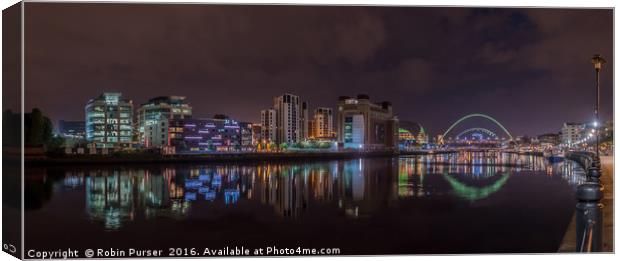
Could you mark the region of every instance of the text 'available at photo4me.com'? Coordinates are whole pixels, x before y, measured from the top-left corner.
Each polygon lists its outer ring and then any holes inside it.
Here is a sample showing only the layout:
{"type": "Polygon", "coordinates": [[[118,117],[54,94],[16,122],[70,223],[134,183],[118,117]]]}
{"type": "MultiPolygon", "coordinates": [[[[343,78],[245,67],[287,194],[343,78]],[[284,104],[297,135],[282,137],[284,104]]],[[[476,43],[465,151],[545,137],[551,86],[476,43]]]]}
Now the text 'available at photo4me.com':
{"type": "Polygon", "coordinates": [[[26,258],[43,259],[82,258],[112,258],[135,257],[199,257],[222,256],[293,256],[316,255],[341,255],[340,248],[306,248],[302,247],[290,248],[279,248],[275,246],[262,247],[258,248],[250,248],[235,246],[230,247],[218,248],[178,248],[156,249],[146,249],[128,248],[124,249],[112,248],[99,248],[79,250],[68,248],[67,249],[49,250],[44,251],[32,249],[26,251],[26,258]]]}

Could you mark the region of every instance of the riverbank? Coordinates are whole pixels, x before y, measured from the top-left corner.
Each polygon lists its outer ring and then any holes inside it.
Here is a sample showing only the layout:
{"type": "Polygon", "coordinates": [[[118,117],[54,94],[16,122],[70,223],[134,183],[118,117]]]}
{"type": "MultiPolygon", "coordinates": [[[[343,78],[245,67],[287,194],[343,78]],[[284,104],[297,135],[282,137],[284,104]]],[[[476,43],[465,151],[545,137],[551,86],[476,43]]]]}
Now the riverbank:
{"type": "Polygon", "coordinates": [[[390,157],[402,155],[430,155],[455,153],[455,151],[409,151],[405,152],[385,151],[319,151],[315,152],[263,152],[259,153],[255,152],[231,153],[195,154],[180,154],[170,155],[142,154],[104,155],[75,155],[55,157],[51,157],[26,159],[26,165],[54,165],[77,164],[130,164],[167,163],[209,163],[232,162],[294,161],[317,160],[331,160],[357,158],[378,157],[390,157]]]}

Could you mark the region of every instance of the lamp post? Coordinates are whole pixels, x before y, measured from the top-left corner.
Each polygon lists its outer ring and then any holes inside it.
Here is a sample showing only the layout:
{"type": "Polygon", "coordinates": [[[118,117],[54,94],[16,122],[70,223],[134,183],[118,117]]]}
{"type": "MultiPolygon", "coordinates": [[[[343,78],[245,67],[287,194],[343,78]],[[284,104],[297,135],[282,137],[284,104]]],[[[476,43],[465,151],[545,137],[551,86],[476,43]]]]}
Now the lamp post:
{"type": "Polygon", "coordinates": [[[596,54],[592,57],[591,61],[593,65],[595,70],[596,80],[596,91],[595,114],[595,124],[594,124],[596,135],[596,157],[599,158],[599,133],[598,129],[599,123],[599,118],[600,84],[600,70],[602,69],[602,65],[607,62],[598,54],[596,54]]]}
{"type": "Polygon", "coordinates": [[[587,182],[579,185],[576,192],[576,196],[578,201],[576,208],[576,230],[577,238],[576,251],[581,252],[598,252],[602,251],[603,239],[603,215],[602,213],[603,205],[600,200],[603,198],[603,187],[600,182],[601,170],[599,151],[599,134],[598,130],[599,122],[599,76],[601,68],[605,61],[601,56],[597,54],[592,57],[591,61],[595,68],[596,84],[595,123],[594,125],[596,138],[596,153],[594,158],[590,162],[586,160],[590,165],[587,169],[587,182]]]}

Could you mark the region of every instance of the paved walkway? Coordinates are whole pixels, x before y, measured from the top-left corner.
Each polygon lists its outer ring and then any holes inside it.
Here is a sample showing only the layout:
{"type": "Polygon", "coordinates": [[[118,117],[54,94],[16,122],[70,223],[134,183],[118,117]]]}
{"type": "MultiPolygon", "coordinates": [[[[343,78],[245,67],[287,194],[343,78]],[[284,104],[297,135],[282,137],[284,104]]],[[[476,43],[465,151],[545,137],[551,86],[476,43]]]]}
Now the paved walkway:
{"type": "MultiPolygon", "coordinates": [[[[602,201],[604,206],[603,213],[603,222],[604,226],[603,230],[603,252],[614,252],[613,245],[613,223],[614,219],[613,190],[614,185],[613,180],[614,180],[613,173],[613,156],[601,156],[601,162],[603,173],[601,181],[604,186],[604,197],[602,201]]],[[[561,252],[575,252],[576,242],[576,223],[574,214],[572,221],[568,227],[561,245],[558,251],[561,252]]]]}

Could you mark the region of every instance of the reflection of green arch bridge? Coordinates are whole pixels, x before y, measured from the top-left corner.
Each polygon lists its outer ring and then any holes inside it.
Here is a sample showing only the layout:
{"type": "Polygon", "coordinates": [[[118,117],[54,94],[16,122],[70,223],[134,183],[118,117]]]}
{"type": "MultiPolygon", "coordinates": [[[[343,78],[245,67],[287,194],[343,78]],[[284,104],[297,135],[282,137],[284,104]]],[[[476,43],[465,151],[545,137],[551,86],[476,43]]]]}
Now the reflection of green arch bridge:
{"type": "Polygon", "coordinates": [[[505,174],[494,183],[485,187],[479,188],[471,186],[464,184],[455,178],[451,176],[445,171],[442,176],[446,179],[451,186],[457,196],[472,201],[483,199],[498,191],[507,181],[510,176],[509,172],[505,174]]]}
{"type": "Polygon", "coordinates": [[[454,123],[444,132],[442,137],[447,137],[447,135],[451,130],[462,122],[468,119],[476,117],[481,118],[483,118],[489,120],[502,129],[504,133],[506,133],[510,139],[511,140],[513,139],[512,135],[509,132],[502,124],[495,119],[485,114],[478,113],[474,113],[462,117],[454,123]]]}

